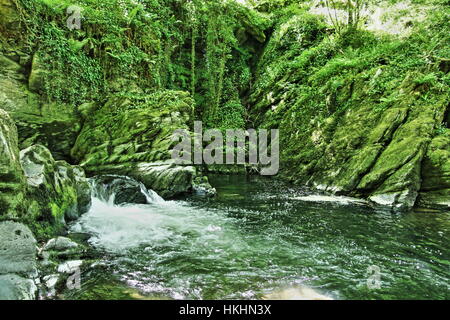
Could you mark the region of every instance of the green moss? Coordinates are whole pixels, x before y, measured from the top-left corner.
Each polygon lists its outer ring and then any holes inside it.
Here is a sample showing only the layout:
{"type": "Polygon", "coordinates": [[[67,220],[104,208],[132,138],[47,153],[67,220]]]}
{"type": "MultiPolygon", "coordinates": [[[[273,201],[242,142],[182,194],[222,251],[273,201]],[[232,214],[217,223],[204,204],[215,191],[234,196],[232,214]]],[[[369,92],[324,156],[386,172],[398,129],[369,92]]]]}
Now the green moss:
{"type": "Polygon", "coordinates": [[[170,151],[173,146],[172,135],[176,129],[190,129],[192,123],[193,101],[186,92],[174,91],[159,91],[152,94],[130,95],[117,95],[112,98],[95,112],[93,117],[86,122],[72,151],[72,156],[79,161],[86,167],[91,169],[102,165],[160,161],[171,159],[170,151]]]}
{"type": "MultiPolygon", "coordinates": [[[[450,130],[447,129],[446,133],[435,137],[429,145],[423,164],[422,175],[423,181],[421,191],[426,192],[434,192],[438,195],[450,188],[450,130]]],[[[447,192],[447,197],[450,196],[447,192]]]]}
{"type": "Polygon", "coordinates": [[[63,231],[63,225],[56,225],[52,223],[45,221],[39,221],[29,219],[24,221],[30,229],[38,242],[45,242],[52,238],[53,238],[58,235],[63,231]]]}

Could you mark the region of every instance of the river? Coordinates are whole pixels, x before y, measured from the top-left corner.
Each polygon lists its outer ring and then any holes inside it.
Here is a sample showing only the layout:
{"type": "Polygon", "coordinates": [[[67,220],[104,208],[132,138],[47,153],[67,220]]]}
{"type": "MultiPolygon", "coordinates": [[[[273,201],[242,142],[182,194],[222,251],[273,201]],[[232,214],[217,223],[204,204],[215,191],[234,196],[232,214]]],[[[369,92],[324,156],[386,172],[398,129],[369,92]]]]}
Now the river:
{"type": "Polygon", "coordinates": [[[151,192],[147,193],[148,204],[127,204],[118,206],[94,196],[92,209],[71,227],[71,234],[87,234],[88,244],[93,247],[100,260],[88,271],[82,274],[81,289],[66,293],[66,298],[77,299],[259,299],[286,289],[308,287],[324,296],[334,299],[449,299],[450,259],[450,213],[418,210],[407,213],[394,213],[351,199],[318,196],[307,190],[297,189],[267,178],[238,176],[211,176],[210,182],[219,191],[216,198],[190,197],[166,202],[151,192]]]}

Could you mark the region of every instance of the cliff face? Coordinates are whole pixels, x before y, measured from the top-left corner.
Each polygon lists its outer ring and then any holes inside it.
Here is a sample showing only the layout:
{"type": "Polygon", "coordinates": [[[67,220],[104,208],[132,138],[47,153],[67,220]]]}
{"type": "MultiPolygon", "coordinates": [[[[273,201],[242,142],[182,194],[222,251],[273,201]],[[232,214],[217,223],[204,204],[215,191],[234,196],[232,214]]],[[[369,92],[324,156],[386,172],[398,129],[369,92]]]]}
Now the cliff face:
{"type": "Polygon", "coordinates": [[[55,161],[50,151],[42,145],[34,145],[19,152],[16,127],[8,113],[0,108],[0,186],[2,191],[0,195],[0,220],[8,220],[12,219],[29,223],[38,236],[46,237],[46,233],[53,234],[61,229],[67,221],[78,217],[89,209],[91,201],[90,188],[82,168],[70,165],[64,161],[55,161]]]}
{"type": "Polygon", "coordinates": [[[5,111],[0,109],[0,178],[1,176],[0,183],[1,190],[0,197],[0,207],[1,215],[10,218],[15,218],[21,214],[25,207],[23,202],[25,197],[25,177],[20,162],[18,145],[17,140],[17,130],[13,122],[9,116],[5,111]]]}
{"type": "MultiPolygon", "coordinates": [[[[448,206],[450,195],[448,180],[450,130],[446,125],[449,106],[448,73],[445,47],[431,44],[419,36],[399,40],[387,37],[376,37],[368,32],[356,31],[336,37],[328,35],[326,26],[314,16],[305,13],[290,18],[278,25],[267,44],[256,68],[255,81],[248,102],[252,117],[260,127],[276,127],[280,129],[281,146],[282,175],[292,181],[337,194],[344,194],[367,198],[377,203],[403,209],[409,209],[414,206],[420,192],[423,205],[437,205],[448,206]]],[[[419,30],[425,34],[433,30],[419,30]]]]}
{"type": "MultiPolygon", "coordinates": [[[[281,176],[291,181],[334,193],[367,198],[377,203],[408,210],[415,204],[448,208],[450,195],[449,168],[449,62],[445,47],[449,28],[445,14],[435,14],[422,23],[411,26],[412,33],[407,37],[383,36],[360,30],[339,34],[319,17],[309,14],[308,7],[275,8],[276,14],[261,13],[232,3],[198,2],[194,7],[174,1],[152,1],[140,6],[131,1],[80,2],[84,8],[81,30],[69,30],[66,25],[67,15],[63,7],[40,1],[0,0],[0,11],[8,13],[0,21],[0,106],[10,114],[17,126],[20,150],[40,143],[49,149],[55,159],[80,164],[90,173],[123,173],[147,181],[150,188],[159,188],[154,182],[161,172],[147,176],[140,168],[166,168],[171,145],[170,136],[174,129],[190,128],[193,119],[203,119],[205,127],[232,128],[279,128],[281,136],[281,176]]],[[[192,168],[187,168],[182,177],[172,175],[163,181],[183,181],[182,192],[189,190],[193,177],[192,168]]]]}
{"type": "MultiPolygon", "coordinates": [[[[422,164],[422,183],[419,191],[418,206],[440,207],[445,209],[449,207],[450,203],[450,146],[449,129],[447,129],[446,134],[441,134],[434,137],[428,147],[426,155],[422,164]]],[[[446,123],[450,123],[448,119],[446,123]]]]}

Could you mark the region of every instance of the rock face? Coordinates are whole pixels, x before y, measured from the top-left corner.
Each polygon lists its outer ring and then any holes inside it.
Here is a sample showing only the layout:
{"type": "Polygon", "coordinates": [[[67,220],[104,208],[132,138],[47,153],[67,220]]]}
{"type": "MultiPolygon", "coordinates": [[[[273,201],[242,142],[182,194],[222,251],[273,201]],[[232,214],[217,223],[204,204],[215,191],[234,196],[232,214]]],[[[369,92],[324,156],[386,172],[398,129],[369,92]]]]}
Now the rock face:
{"type": "Polygon", "coordinates": [[[37,52],[34,56],[32,62],[31,71],[28,80],[28,86],[31,91],[36,92],[40,92],[44,89],[45,85],[45,81],[46,69],[41,55],[37,52]]]}
{"type": "Polygon", "coordinates": [[[69,165],[64,161],[55,161],[49,150],[40,145],[33,146],[19,152],[17,145],[17,134],[16,127],[7,113],[0,109],[0,151],[1,155],[0,162],[0,173],[1,177],[0,184],[2,191],[0,195],[0,205],[2,219],[17,218],[32,222],[39,220],[62,225],[68,219],[74,219],[89,209],[91,200],[90,193],[90,187],[83,170],[79,167],[69,165]]]}
{"type": "MultiPolygon", "coordinates": [[[[423,83],[419,80],[426,76],[413,68],[408,69],[403,61],[411,56],[397,57],[397,61],[390,63],[368,54],[353,58],[348,47],[337,41],[331,41],[327,35],[326,26],[314,16],[298,15],[278,26],[266,46],[256,67],[255,80],[249,100],[251,118],[255,120],[256,126],[270,128],[276,127],[280,128],[281,172],[283,177],[299,184],[304,184],[332,193],[367,198],[374,202],[406,211],[414,206],[420,191],[424,196],[424,201],[433,202],[434,195],[445,203],[450,201],[448,189],[448,159],[445,138],[435,136],[448,111],[448,91],[438,89],[444,84],[435,82],[423,83]]],[[[358,50],[364,52],[364,46],[358,50]]],[[[388,51],[387,56],[394,54],[388,51]]],[[[436,66],[436,74],[440,72],[436,66]]]]}
{"type": "Polygon", "coordinates": [[[104,175],[93,178],[94,191],[96,196],[107,202],[111,201],[115,204],[131,203],[142,204],[146,204],[147,200],[142,190],[142,184],[130,178],[124,176],[110,175],[104,175]]]}
{"type": "Polygon", "coordinates": [[[163,91],[150,95],[136,95],[132,97],[117,96],[110,99],[104,106],[97,109],[91,105],[84,105],[82,111],[87,119],[72,151],[73,158],[80,162],[82,167],[88,172],[94,174],[117,174],[131,177],[143,183],[147,188],[155,191],[163,197],[172,197],[192,190],[192,184],[195,173],[195,168],[188,166],[176,166],[164,160],[170,160],[172,147],[177,143],[172,141],[173,132],[178,129],[189,129],[189,123],[193,108],[193,102],[187,93],[175,91],[163,91]]]}
{"type": "Polygon", "coordinates": [[[0,109],[0,190],[0,215],[9,218],[15,218],[21,216],[25,209],[24,203],[25,199],[25,180],[23,171],[20,162],[18,146],[17,130],[12,120],[4,110],[0,109]]]}
{"type": "Polygon", "coordinates": [[[20,29],[20,21],[18,13],[17,8],[13,0],[0,0],[0,34],[2,34],[6,37],[13,37],[20,29]]]}
{"type": "Polygon", "coordinates": [[[40,89],[43,85],[43,76],[42,63],[39,64],[38,53],[34,55],[30,78],[27,85],[26,70],[29,66],[30,58],[19,51],[6,52],[2,54],[0,49],[0,91],[0,106],[9,113],[15,122],[19,133],[19,146],[21,150],[36,144],[41,144],[50,149],[57,160],[69,160],[71,149],[81,128],[81,120],[73,106],[61,103],[50,103],[41,101],[39,95],[40,89]]]}
{"type": "Polygon", "coordinates": [[[170,198],[180,194],[187,193],[192,191],[194,179],[196,174],[195,168],[191,166],[178,166],[168,163],[140,163],[129,173],[132,177],[143,183],[146,187],[155,191],[164,198],[170,198]]]}
{"type": "Polygon", "coordinates": [[[69,220],[75,219],[88,210],[90,206],[90,187],[84,175],[84,171],[78,167],[73,167],[64,161],[55,161],[52,156],[49,150],[39,144],[20,151],[20,157],[27,181],[28,185],[30,200],[28,215],[33,217],[45,219],[57,224],[64,224],[67,218],[69,220]]]}
{"type": "Polygon", "coordinates": [[[10,221],[0,222],[0,300],[28,300],[35,299],[37,290],[34,280],[37,276],[36,255],[36,241],[29,228],[22,224],[10,221]]]}
{"type": "Polygon", "coordinates": [[[444,129],[442,133],[434,138],[429,145],[428,150],[423,163],[422,174],[423,183],[422,183],[419,195],[419,205],[426,207],[438,207],[444,209],[450,209],[450,129],[444,129]]]}
{"type": "Polygon", "coordinates": [[[193,102],[188,93],[175,91],[162,91],[151,95],[119,96],[112,97],[105,105],[97,109],[92,106],[85,111],[87,119],[72,151],[72,156],[89,172],[98,172],[109,166],[147,162],[153,162],[170,159],[171,146],[176,145],[172,140],[172,134],[177,129],[189,129],[189,122],[193,109],[193,102]]]}

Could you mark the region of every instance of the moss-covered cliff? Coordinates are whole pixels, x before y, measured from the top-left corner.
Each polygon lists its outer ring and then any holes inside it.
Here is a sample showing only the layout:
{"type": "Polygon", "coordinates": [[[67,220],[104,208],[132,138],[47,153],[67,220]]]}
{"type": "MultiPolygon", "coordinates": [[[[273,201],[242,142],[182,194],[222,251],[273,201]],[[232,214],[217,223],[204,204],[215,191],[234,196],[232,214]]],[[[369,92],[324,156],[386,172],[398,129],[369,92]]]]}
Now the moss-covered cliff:
{"type": "Polygon", "coordinates": [[[409,37],[403,38],[374,34],[360,29],[350,29],[336,35],[322,20],[308,13],[306,8],[295,13],[282,15],[256,67],[255,81],[247,103],[256,126],[281,129],[282,174],[290,180],[334,193],[366,197],[377,203],[410,209],[414,204],[419,192],[426,198],[447,206],[449,198],[448,144],[450,137],[447,119],[449,104],[448,47],[448,14],[431,14],[428,21],[417,26],[409,37]]]}

